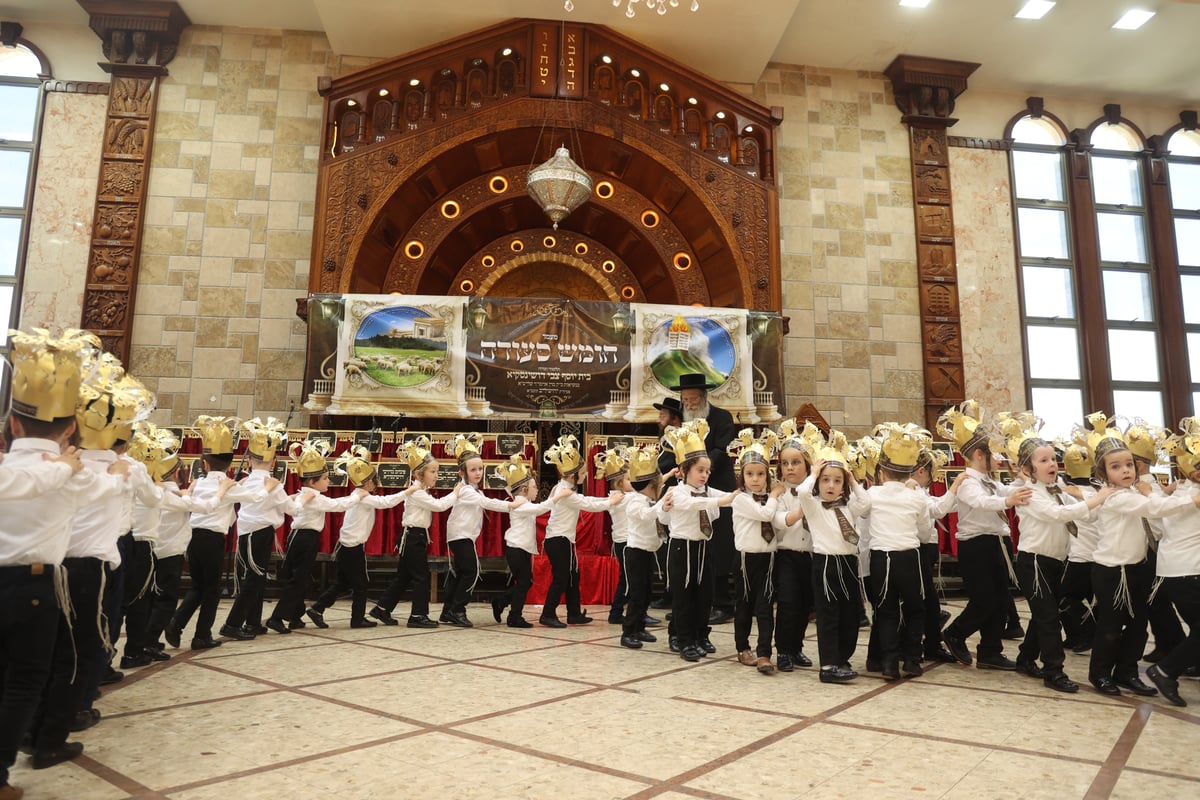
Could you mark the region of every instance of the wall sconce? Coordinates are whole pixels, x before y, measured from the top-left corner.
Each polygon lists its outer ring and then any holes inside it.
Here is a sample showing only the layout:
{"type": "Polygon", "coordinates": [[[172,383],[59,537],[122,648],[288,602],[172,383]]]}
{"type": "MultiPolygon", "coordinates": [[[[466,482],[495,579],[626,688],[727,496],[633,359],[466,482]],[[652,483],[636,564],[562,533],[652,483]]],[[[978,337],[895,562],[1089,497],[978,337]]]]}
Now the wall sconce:
{"type": "Polygon", "coordinates": [[[472,303],[467,312],[468,323],[470,327],[476,330],[480,330],[486,325],[488,318],[488,313],[483,303],[472,303]]]}
{"type": "Polygon", "coordinates": [[[630,316],[622,310],[618,309],[611,317],[612,325],[613,329],[619,336],[623,336],[627,331],[632,335],[633,331],[630,316]]]}

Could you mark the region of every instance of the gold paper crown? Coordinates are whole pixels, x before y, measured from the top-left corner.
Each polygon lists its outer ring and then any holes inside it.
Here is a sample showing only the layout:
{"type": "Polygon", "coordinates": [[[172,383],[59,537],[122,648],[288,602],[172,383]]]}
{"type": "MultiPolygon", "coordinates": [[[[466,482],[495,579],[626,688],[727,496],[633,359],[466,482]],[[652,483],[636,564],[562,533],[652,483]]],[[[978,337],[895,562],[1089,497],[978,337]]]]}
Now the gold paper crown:
{"type": "Polygon", "coordinates": [[[1181,434],[1174,434],[1169,437],[1164,444],[1164,448],[1168,455],[1174,459],[1182,475],[1188,478],[1200,468],[1200,417],[1186,417],[1180,420],[1181,434]]]}
{"type": "Polygon", "coordinates": [[[148,471],[155,482],[160,482],[175,469],[179,462],[178,453],[180,442],[176,435],[168,429],[159,427],[152,423],[143,421],[135,426],[129,442],[127,455],[140,461],[146,465],[148,471]]]}
{"type": "Polygon", "coordinates": [[[1086,427],[1077,430],[1075,438],[1084,440],[1092,459],[1094,468],[1099,467],[1106,455],[1122,450],[1128,450],[1128,445],[1119,430],[1111,425],[1115,422],[1109,419],[1103,412],[1094,412],[1086,417],[1086,427]]]}
{"type": "Polygon", "coordinates": [[[1158,452],[1163,446],[1170,432],[1161,427],[1150,424],[1139,418],[1134,418],[1125,429],[1124,438],[1129,449],[1135,456],[1153,464],[1158,461],[1158,452]]]}
{"type": "Polygon", "coordinates": [[[452,448],[459,466],[472,459],[481,457],[480,453],[483,442],[483,435],[476,432],[464,434],[456,434],[452,442],[452,448]]]}
{"type": "Polygon", "coordinates": [[[289,454],[297,463],[297,471],[301,479],[310,479],[319,477],[328,471],[327,457],[332,448],[329,441],[322,439],[292,442],[288,449],[289,454]]]}
{"type": "Polygon", "coordinates": [[[627,473],[629,466],[627,455],[627,448],[623,447],[609,449],[596,453],[594,460],[597,478],[601,478],[607,481],[618,477],[627,473]]]}
{"type": "Polygon", "coordinates": [[[512,454],[507,462],[496,465],[495,470],[505,481],[510,495],[515,495],[517,491],[535,477],[524,458],[521,454],[512,454]]]}
{"type": "Polygon", "coordinates": [[[735,459],[734,468],[739,472],[748,463],[760,463],[769,466],[778,451],[779,438],[774,431],[766,429],[756,439],[753,429],[747,428],[739,432],[726,448],[726,452],[735,459]]]}
{"type": "Polygon", "coordinates": [[[801,451],[807,453],[802,435],[800,431],[797,427],[797,421],[793,418],[789,418],[782,421],[779,426],[778,435],[780,450],[790,447],[801,451]]]}
{"type": "Polygon", "coordinates": [[[944,480],[944,470],[950,459],[945,451],[934,449],[931,444],[923,448],[918,464],[927,464],[932,479],[936,481],[940,481],[944,480]]]}
{"type": "Polygon", "coordinates": [[[206,415],[197,416],[195,426],[198,430],[202,441],[202,453],[212,455],[233,455],[233,429],[237,427],[239,422],[236,417],[214,417],[206,415]]]}
{"type": "Polygon", "coordinates": [[[705,444],[709,428],[707,421],[703,419],[696,419],[683,423],[680,427],[668,426],[664,432],[663,439],[675,454],[676,460],[681,467],[688,460],[708,455],[705,444]]]}
{"type": "Polygon", "coordinates": [[[431,441],[428,436],[422,434],[404,442],[400,447],[400,455],[405,461],[410,469],[410,473],[414,473],[434,460],[431,451],[431,441]]]}
{"type": "Polygon", "coordinates": [[[916,466],[928,438],[928,432],[914,425],[886,422],[876,426],[872,434],[879,442],[880,450],[878,464],[886,469],[901,472],[911,472],[916,466]]]}
{"type": "Polygon", "coordinates": [[[104,353],[100,358],[95,370],[86,378],[80,389],[76,417],[81,448],[94,450],[109,449],[120,439],[128,440],[132,435],[132,424],[147,418],[154,408],[154,397],[139,381],[125,373],[119,361],[112,354],[104,353]]]}
{"type": "Polygon", "coordinates": [[[961,453],[982,438],[987,438],[988,428],[983,422],[983,414],[976,400],[967,400],[957,406],[949,407],[937,420],[936,429],[943,438],[953,441],[957,450],[961,453]]]}
{"type": "Polygon", "coordinates": [[[254,458],[261,461],[270,461],[276,454],[280,445],[286,441],[288,433],[285,424],[270,416],[265,423],[259,418],[255,418],[245,421],[240,425],[241,429],[248,437],[247,452],[254,458]]]}
{"type": "Polygon", "coordinates": [[[1094,463],[1087,447],[1086,439],[1082,442],[1069,442],[1060,440],[1056,444],[1063,450],[1063,461],[1066,472],[1072,478],[1090,478],[1093,472],[1094,463]]]}
{"type": "Polygon", "coordinates": [[[61,338],[52,338],[47,330],[35,327],[30,333],[14,330],[9,331],[13,373],[12,380],[12,409],[17,413],[30,418],[47,421],[75,416],[86,356],[99,350],[99,340],[94,335],[75,330],[67,330],[61,338]]]}
{"type": "Polygon", "coordinates": [[[583,463],[583,458],[578,449],[578,441],[575,436],[567,434],[559,437],[556,444],[549,447],[544,455],[545,462],[556,466],[560,475],[564,476],[569,475],[578,470],[583,463]]]}
{"type": "Polygon", "coordinates": [[[362,445],[353,445],[335,461],[335,470],[347,474],[355,486],[360,486],[375,476],[375,466],[370,460],[370,451],[362,445]]]}
{"type": "Polygon", "coordinates": [[[638,482],[650,480],[659,473],[658,460],[660,449],[659,444],[653,443],[640,447],[632,448],[629,454],[629,472],[631,482],[638,482]]]}
{"type": "Polygon", "coordinates": [[[829,465],[844,469],[848,467],[849,461],[848,451],[849,444],[844,433],[835,429],[831,429],[828,441],[823,441],[821,445],[816,451],[815,460],[823,460],[829,465]]]}
{"type": "Polygon", "coordinates": [[[862,481],[874,477],[881,453],[879,441],[872,437],[863,437],[848,447],[848,466],[856,479],[862,481]]]}
{"type": "Polygon", "coordinates": [[[1010,462],[1018,466],[1027,465],[1038,447],[1050,445],[1050,443],[1037,435],[1044,422],[1029,411],[1022,412],[1004,412],[998,415],[999,439],[993,446],[993,450],[1005,453],[1010,462]]]}

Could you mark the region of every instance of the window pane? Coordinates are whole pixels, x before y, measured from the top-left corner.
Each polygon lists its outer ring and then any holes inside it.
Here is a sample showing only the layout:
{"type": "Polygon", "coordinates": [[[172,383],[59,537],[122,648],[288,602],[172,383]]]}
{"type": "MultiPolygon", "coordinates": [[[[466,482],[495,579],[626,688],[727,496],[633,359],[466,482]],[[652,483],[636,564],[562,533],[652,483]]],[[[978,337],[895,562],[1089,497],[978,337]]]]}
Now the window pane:
{"type": "Polygon", "coordinates": [[[1109,329],[1108,334],[1111,378],[1115,381],[1157,382],[1159,378],[1159,355],[1157,345],[1157,335],[1154,331],[1115,330],[1109,329]]]}
{"type": "Polygon", "coordinates": [[[1181,129],[1171,136],[1168,142],[1168,150],[1171,155],[1196,157],[1200,155],[1200,132],[1181,129]]]}
{"type": "Polygon", "coordinates": [[[13,217],[0,217],[0,276],[14,276],[16,272],[17,255],[21,230],[21,219],[13,217]]]}
{"type": "Polygon", "coordinates": [[[1029,144],[1049,145],[1051,146],[1064,144],[1064,140],[1057,127],[1046,119],[1036,119],[1027,116],[1019,120],[1014,126],[1012,136],[1014,141],[1029,144]]]}
{"type": "Polygon", "coordinates": [[[0,85],[0,139],[25,142],[32,142],[39,91],[38,87],[21,86],[8,86],[0,85]]]}
{"type": "Polygon", "coordinates": [[[1186,337],[1191,379],[1191,383],[1200,383],[1200,333],[1188,333],[1186,337]]]}
{"type": "Polygon", "coordinates": [[[1030,317],[1061,318],[1075,318],[1075,308],[1071,272],[1067,269],[1052,267],[1023,266],[1023,287],[1026,315],[1030,317]]]}
{"type": "Polygon", "coordinates": [[[1123,125],[1100,124],[1094,129],[1090,141],[1093,146],[1098,149],[1129,151],[1137,151],[1143,148],[1135,134],[1123,125]]]}
{"type": "Polygon", "coordinates": [[[30,154],[25,151],[0,151],[0,206],[17,207],[23,207],[25,200],[25,191],[28,178],[30,154]]]}
{"type": "Polygon", "coordinates": [[[1101,260],[1122,263],[1148,264],[1143,217],[1139,215],[1108,213],[1097,213],[1097,220],[1101,260]]]}
{"type": "Polygon", "coordinates": [[[20,44],[12,48],[0,47],[0,75],[16,77],[37,78],[41,70],[41,63],[31,50],[20,44]]]}
{"type": "Polygon", "coordinates": [[[1200,324],[1200,276],[1194,275],[1183,275],[1181,279],[1185,324],[1200,324]]]}
{"type": "Polygon", "coordinates": [[[1080,378],[1079,356],[1076,330],[1072,328],[1037,326],[1032,325],[1027,327],[1028,356],[1031,379],[1043,379],[1076,380],[1080,378]]]}
{"type": "Polygon", "coordinates": [[[8,331],[13,321],[12,308],[13,295],[15,287],[10,286],[0,286],[0,346],[7,344],[8,331]]]}
{"type": "Polygon", "coordinates": [[[1194,219],[1175,219],[1175,226],[1176,241],[1180,265],[1200,266],[1200,220],[1194,219]]]}
{"type": "Polygon", "coordinates": [[[1111,320],[1129,322],[1147,322],[1154,320],[1153,303],[1151,296],[1150,277],[1148,273],[1111,270],[1103,270],[1103,277],[1106,319],[1111,320]]]}
{"type": "Polygon", "coordinates": [[[1143,206],[1139,165],[1135,159],[1093,156],[1091,160],[1095,200],[1099,204],[1134,206],[1143,206]]]}
{"type": "Polygon", "coordinates": [[[1034,152],[1015,150],[1013,154],[1013,163],[1016,195],[1024,199],[1062,201],[1065,199],[1062,177],[1061,154],[1057,153],[1034,152]]]}
{"type": "Polygon", "coordinates": [[[1050,440],[1061,437],[1068,438],[1074,425],[1083,421],[1082,390],[1074,389],[1044,388],[1035,387],[1031,389],[1033,410],[1045,423],[1040,433],[1043,438],[1050,440]]]}
{"type": "Polygon", "coordinates": [[[1182,210],[1200,211],[1200,164],[1171,162],[1169,166],[1169,179],[1173,208],[1182,210]]]}
{"type": "Polygon", "coordinates": [[[1052,258],[1065,259],[1069,258],[1069,250],[1067,242],[1066,212],[1057,210],[1025,208],[1018,208],[1018,221],[1021,255],[1026,258],[1052,258]]]}
{"type": "Polygon", "coordinates": [[[1115,411],[1117,415],[1129,418],[1139,417],[1146,422],[1153,425],[1165,426],[1162,396],[1160,392],[1150,391],[1114,390],[1113,394],[1115,411]]]}

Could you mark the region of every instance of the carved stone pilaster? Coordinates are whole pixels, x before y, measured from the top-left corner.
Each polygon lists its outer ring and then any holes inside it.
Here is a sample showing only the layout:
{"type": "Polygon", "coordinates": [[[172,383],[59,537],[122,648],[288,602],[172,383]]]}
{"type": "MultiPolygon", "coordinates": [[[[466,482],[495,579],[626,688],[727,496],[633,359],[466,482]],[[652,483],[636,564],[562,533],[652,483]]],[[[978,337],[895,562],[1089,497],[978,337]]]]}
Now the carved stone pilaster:
{"type": "Polygon", "coordinates": [[[967,79],[979,64],[900,55],[886,68],[903,122],[909,126],[920,295],[926,417],[925,426],[933,431],[938,416],[946,406],[965,400],[962,330],[957,282],[956,254],[952,205],[952,184],[949,166],[947,129],[957,121],[952,116],[955,100],[967,87],[967,79]]]}
{"type": "Polygon", "coordinates": [[[99,65],[112,76],[102,146],[102,155],[80,326],[100,335],[107,348],[127,363],[132,326],[159,78],[167,74],[166,65],[174,56],[182,30],[191,23],[178,4],[137,0],[78,0],[89,16],[90,27],[100,37],[105,60],[99,65]]]}

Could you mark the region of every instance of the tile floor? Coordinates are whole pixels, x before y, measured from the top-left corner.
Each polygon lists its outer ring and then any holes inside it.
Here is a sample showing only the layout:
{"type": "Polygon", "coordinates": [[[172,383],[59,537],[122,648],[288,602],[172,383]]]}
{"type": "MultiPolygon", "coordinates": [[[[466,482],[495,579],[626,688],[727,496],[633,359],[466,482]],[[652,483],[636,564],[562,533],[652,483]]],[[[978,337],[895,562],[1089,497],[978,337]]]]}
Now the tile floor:
{"type": "MultiPolygon", "coordinates": [[[[565,630],[516,630],[494,624],[485,604],[471,607],[475,629],[410,630],[402,626],[350,631],[347,609],[336,606],[326,614],[332,628],[266,636],[204,652],[175,651],[172,661],[130,672],[99,701],[103,722],[78,736],[87,749],[79,760],[36,773],[21,756],[11,778],[33,800],[324,798],[351,800],[411,798],[671,798],[1023,798],[1200,798],[1200,682],[1185,680],[1180,692],[1192,704],[1180,710],[1160,699],[1106,698],[1085,687],[1076,695],[1060,695],[1025,677],[952,665],[935,666],[922,678],[891,684],[867,675],[845,686],[821,685],[813,669],[765,677],[734,662],[731,625],[713,630],[718,654],[692,665],[669,653],[664,640],[635,653],[618,646],[619,631],[602,620],[565,630]]],[[[1067,673],[1082,682],[1088,658],[1068,653],[1067,673]]],[[[862,666],[866,632],[853,663],[862,666]]],[[[805,650],[816,656],[812,635],[805,650]]]]}

